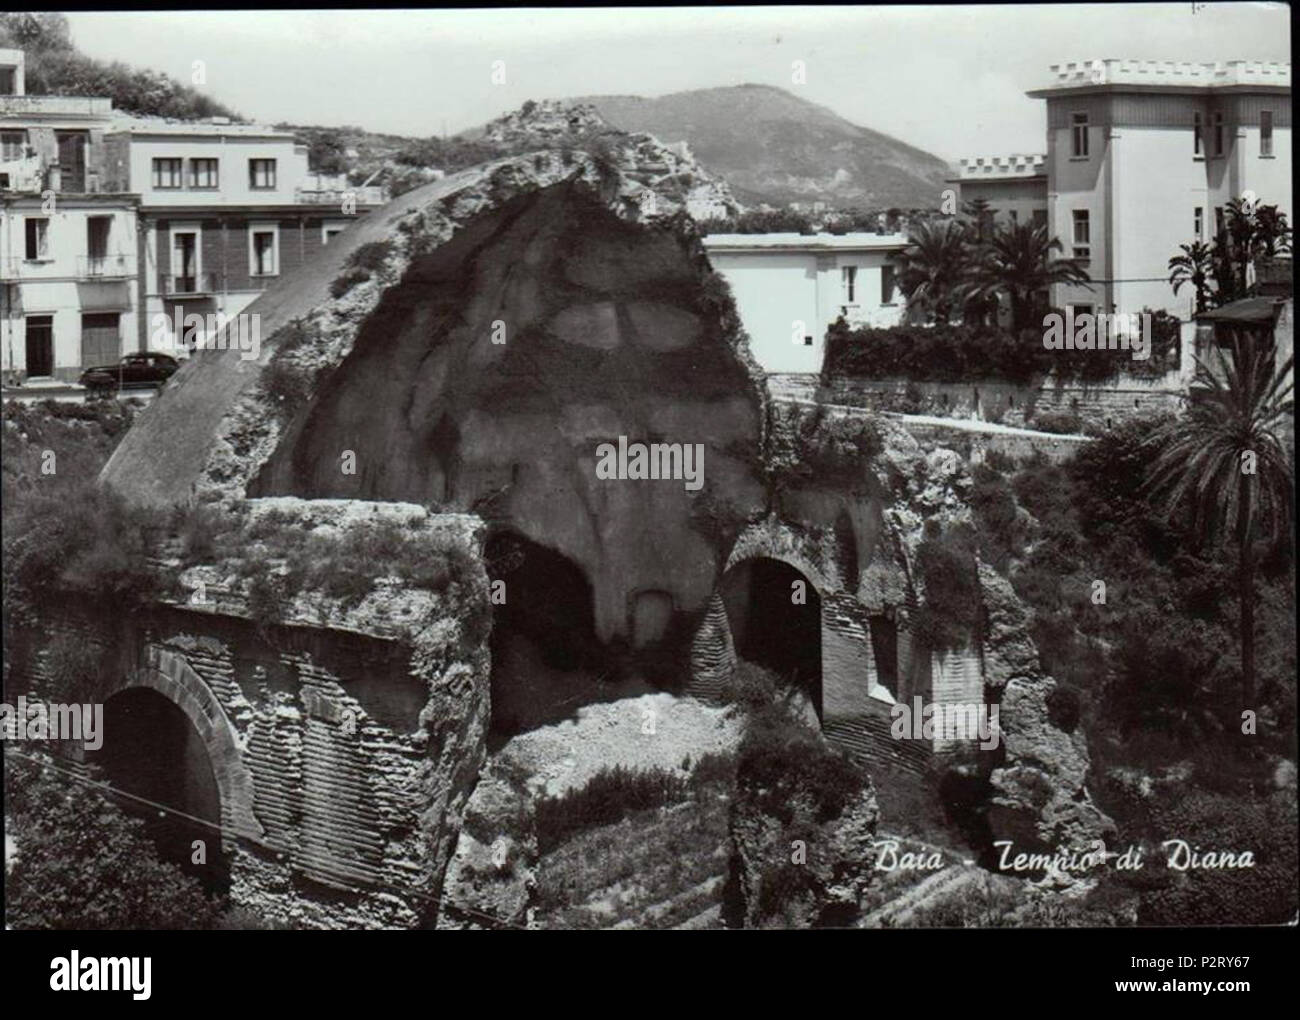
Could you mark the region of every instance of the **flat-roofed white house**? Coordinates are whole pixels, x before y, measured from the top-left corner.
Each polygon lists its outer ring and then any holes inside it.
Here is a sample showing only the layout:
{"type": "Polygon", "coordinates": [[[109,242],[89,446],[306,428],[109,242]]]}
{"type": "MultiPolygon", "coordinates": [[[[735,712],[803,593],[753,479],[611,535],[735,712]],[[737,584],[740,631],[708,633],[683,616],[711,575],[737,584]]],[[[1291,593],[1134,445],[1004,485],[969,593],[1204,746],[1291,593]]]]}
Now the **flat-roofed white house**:
{"type": "Polygon", "coordinates": [[[852,325],[887,327],[902,323],[906,302],[898,286],[896,258],[908,245],[906,235],[861,233],[801,235],[794,233],[712,234],[703,239],[711,264],[729,282],[756,361],[768,373],[816,373],[821,370],[826,330],[841,314],[852,325]]]}

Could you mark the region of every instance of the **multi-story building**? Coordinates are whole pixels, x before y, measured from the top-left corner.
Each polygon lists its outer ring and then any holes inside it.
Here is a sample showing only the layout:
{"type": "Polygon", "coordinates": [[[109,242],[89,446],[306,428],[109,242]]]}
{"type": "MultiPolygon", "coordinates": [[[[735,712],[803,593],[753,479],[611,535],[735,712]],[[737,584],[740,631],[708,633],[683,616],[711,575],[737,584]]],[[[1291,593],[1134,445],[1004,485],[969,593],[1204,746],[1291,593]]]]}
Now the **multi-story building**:
{"type": "Polygon", "coordinates": [[[306,148],[287,132],[215,118],[198,123],[143,119],[115,113],[108,98],[26,95],[23,52],[0,49],[0,347],[4,380],[75,380],[85,366],[115,362],[127,349],[184,351],[173,327],[190,313],[236,315],[271,282],[311,258],[358,216],[388,200],[385,192],[375,187],[350,188],[346,179],[309,173],[306,148]]]}
{"type": "Polygon", "coordinates": [[[960,160],[958,175],[947,179],[947,183],[956,185],[960,202],[964,205],[981,199],[986,202],[989,219],[1019,223],[1036,222],[1047,223],[1048,197],[1048,178],[1045,155],[1017,155],[973,157],[960,160]]]}
{"type": "Polygon", "coordinates": [[[1091,289],[1068,284],[1054,287],[1053,303],[1090,311],[1137,312],[1143,308],[1164,309],[1189,319],[1194,298],[1186,289],[1176,297],[1168,283],[1168,261],[1182,243],[1213,240],[1229,200],[1245,197],[1278,207],[1292,218],[1290,64],[1238,60],[1219,64],[1108,59],[1052,65],[1053,83],[1027,94],[1047,101],[1047,194],[1049,231],[1063,242],[1066,255],[1082,260],[1093,282],[1091,289]]]}
{"type": "Polygon", "coordinates": [[[202,123],[153,120],[126,120],[105,137],[107,178],[111,186],[140,194],[139,303],[146,313],[138,323],[140,348],[178,342],[173,325],[189,314],[234,316],[244,309],[274,280],[312,258],[357,216],[382,203],[385,196],[376,189],[341,190],[343,182],[308,173],[307,149],[291,133],[254,125],[238,125],[215,119],[202,123]]]}
{"type": "Polygon", "coordinates": [[[74,380],[85,365],[117,361],[126,339],[136,332],[138,306],[135,300],[137,196],[108,189],[103,170],[103,138],[111,123],[112,107],[109,99],[26,95],[23,52],[0,49],[0,363],[5,381],[24,379],[74,380]]]}
{"type": "Polygon", "coordinates": [[[906,235],[857,233],[807,235],[776,233],[768,234],[713,234],[703,238],[712,265],[729,283],[754,356],[765,371],[776,373],[815,373],[821,371],[826,329],[841,315],[854,326],[892,326],[902,322],[906,302],[897,284],[894,260],[907,246],[906,235]]]}

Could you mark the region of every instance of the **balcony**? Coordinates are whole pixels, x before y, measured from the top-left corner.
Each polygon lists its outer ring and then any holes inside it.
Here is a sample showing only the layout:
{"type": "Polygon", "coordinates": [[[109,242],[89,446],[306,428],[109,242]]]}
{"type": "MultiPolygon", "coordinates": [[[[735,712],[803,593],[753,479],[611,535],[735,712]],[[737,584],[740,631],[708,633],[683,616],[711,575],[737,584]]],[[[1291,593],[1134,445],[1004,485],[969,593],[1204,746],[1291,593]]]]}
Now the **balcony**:
{"type": "Polygon", "coordinates": [[[79,256],[77,268],[78,278],[85,280],[111,280],[128,278],[135,275],[135,262],[133,256],[125,254],[111,254],[98,256],[79,256]]]}
{"type": "Polygon", "coordinates": [[[163,276],[164,292],[165,296],[208,296],[216,294],[219,289],[215,274],[209,273],[199,273],[187,275],[167,275],[163,276]]]}
{"type": "Polygon", "coordinates": [[[384,205],[390,200],[385,187],[371,185],[345,188],[331,188],[313,189],[300,187],[295,190],[295,199],[298,204],[309,204],[332,205],[342,209],[348,198],[359,207],[384,205]]]}

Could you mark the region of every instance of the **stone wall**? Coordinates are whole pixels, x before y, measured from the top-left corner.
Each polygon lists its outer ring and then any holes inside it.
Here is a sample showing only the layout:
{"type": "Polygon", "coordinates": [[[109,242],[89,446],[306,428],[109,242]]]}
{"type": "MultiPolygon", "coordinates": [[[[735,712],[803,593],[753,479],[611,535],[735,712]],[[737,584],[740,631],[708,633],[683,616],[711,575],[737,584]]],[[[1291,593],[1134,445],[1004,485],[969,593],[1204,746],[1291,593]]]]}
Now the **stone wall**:
{"type": "Polygon", "coordinates": [[[1126,374],[1104,384],[1061,383],[1050,378],[1026,385],[997,380],[957,383],[915,382],[904,379],[835,378],[827,389],[826,400],[835,403],[859,404],[888,411],[989,421],[1015,426],[1032,427],[1035,416],[1043,413],[1077,415],[1086,426],[1110,427],[1129,418],[1178,409],[1186,389],[1182,372],[1175,370],[1154,378],[1126,374]]]}
{"type": "MultiPolygon", "coordinates": [[[[481,607],[463,590],[455,605],[421,589],[374,592],[340,619],[321,606],[274,622],[253,617],[238,593],[213,583],[202,590],[202,600],[162,603],[128,617],[108,617],[95,607],[71,601],[37,626],[17,627],[10,634],[6,691],[55,700],[108,702],[118,693],[147,687],[181,708],[204,748],[220,797],[219,846],[229,872],[231,902],[269,922],[309,928],[408,928],[435,922],[443,874],[485,754],[489,685],[486,635],[475,645],[464,621],[481,607]],[[56,644],[84,642],[102,650],[103,674],[74,684],[55,675],[56,644]],[[388,618],[387,634],[372,622],[388,618]]],[[[282,515],[300,510],[298,525],[309,533],[313,514],[340,524],[340,508],[281,501],[273,508],[282,515]]],[[[182,768],[144,747],[132,752],[157,769],[182,768]]],[[[454,518],[441,522],[458,531],[465,521],[454,518]]],[[[418,524],[425,511],[408,507],[418,524]]]]}

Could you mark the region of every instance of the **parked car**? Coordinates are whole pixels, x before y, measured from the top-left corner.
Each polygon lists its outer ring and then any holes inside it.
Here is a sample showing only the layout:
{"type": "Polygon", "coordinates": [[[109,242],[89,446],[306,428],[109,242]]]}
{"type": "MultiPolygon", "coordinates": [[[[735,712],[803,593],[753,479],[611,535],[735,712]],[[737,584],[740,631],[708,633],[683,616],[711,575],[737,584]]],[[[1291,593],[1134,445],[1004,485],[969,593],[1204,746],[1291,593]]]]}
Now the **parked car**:
{"type": "Polygon", "coordinates": [[[87,389],[90,396],[112,392],[119,389],[154,387],[161,387],[179,367],[178,361],[170,355],[153,352],[136,352],[124,356],[118,364],[89,367],[81,375],[78,382],[87,389]]]}

